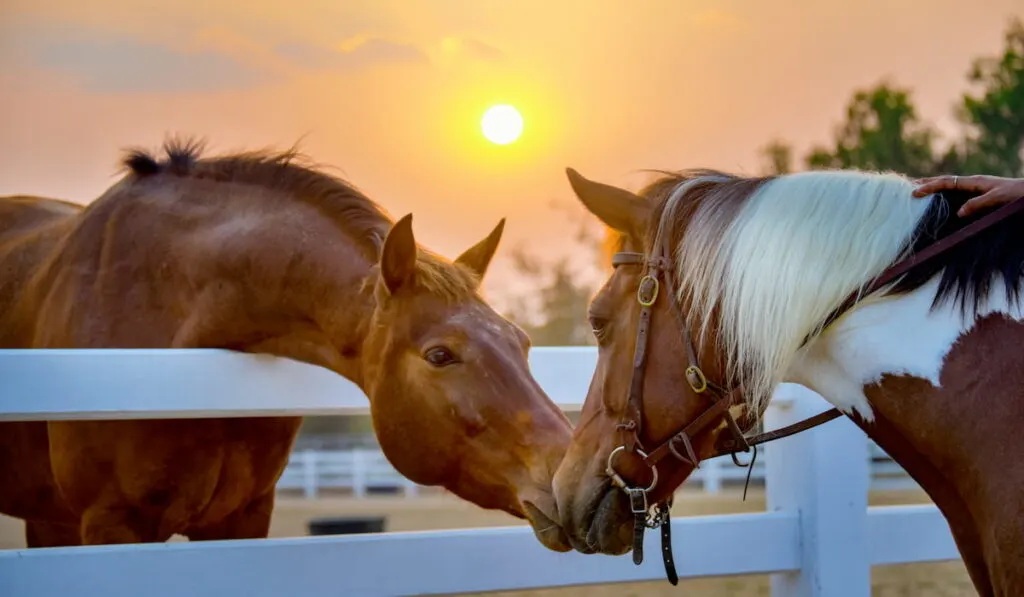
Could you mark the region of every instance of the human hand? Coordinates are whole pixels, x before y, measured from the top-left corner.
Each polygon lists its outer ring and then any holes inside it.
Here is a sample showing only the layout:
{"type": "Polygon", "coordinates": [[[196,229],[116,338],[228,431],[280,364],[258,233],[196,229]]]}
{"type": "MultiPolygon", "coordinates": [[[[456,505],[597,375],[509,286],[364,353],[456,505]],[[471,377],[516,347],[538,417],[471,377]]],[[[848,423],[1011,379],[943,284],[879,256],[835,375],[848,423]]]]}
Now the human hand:
{"type": "Polygon", "coordinates": [[[965,217],[976,211],[986,208],[1005,204],[1024,197],[1024,178],[1012,178],[982,175],[963,176],[951,175],[923,178],[916,181],[918,185],[912,195],[916,197],[923,197],[944,190],[962,190],[983,193],[967,201],[957,212],[959,216],[965,217]]]}

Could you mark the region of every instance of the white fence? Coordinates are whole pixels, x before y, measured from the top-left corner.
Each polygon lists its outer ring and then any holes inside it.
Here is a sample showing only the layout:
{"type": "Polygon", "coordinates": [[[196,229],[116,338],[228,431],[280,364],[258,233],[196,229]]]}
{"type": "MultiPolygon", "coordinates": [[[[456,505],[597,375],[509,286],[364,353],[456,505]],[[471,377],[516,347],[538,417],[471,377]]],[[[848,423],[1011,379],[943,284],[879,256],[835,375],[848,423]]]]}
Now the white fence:
{"type": "Polygon", "coordinates": [[[292,452],[287,466],[277,484],[277,490],[300,490],[306,498],[316,498],[321,489],[349,489],[356,498],[364,498],[369,490],[380,488],[384,489],[401,488],[406,497],[418,496],[418,485],[401,475],[389,462],[380,449],[355,448],[350,450],[301,450],[292,452]]]}
{"type": "MultiPolygon", "coordinates": [[[[663,579],[656,533],[648,533],[647,562],[635,568],[629,558],[550,552],[541,546],[526,527],[448,531],[387,533],[347,536],[0,551],[0,595],[7,597],[149,597],[246,595],[251,597],[355,595],[373,597],[541,588],[663,579]]],[[[844,418],[772,444],[765,455],[767,513],[673,518],[673,546],[680,578],[769,573],[775,597],[845,596],[868,597],[872,565],[960,559],[945,521],[933,506],[866,507],[870,478],[867,440],[851,422],[844,418]]],[[[352,384],[322,369],[281,359],[214,351],[107,351],[0,351],[0,420],[197,417],[366,413],[365,398],[352,384]]],[[[564,407],[578,408],[593,370],[595,352],[586,348],[534,348],[530,366],[547,392],[564,407]]],[[[827,408],[822,399],[796,386],[784,386],[768,411],[766,427],[776,428],[827,408]]]]}
{"type": "MultiPolygon", "coordinates": [[[[311,499],[318,497],[323,489],[348,489],[356,499],[366,497],[371,490],[399,490],[407,497],[419,496],[419,486],[402,475],[392,466],[379,448],[356,448],[344,450],[326,450],[306,449],[294,451],[277,485],[279,491],[299,491],[305,497],[311,499]]],[[[743,483],[747,477],[747,469],[735,466],[727,455],[702,462],[701,467],[690,476],[685,484],[687,489],[697,488],[704,493],[712,495],[720,494],[725,483],[743,483]]],[[[918,487],[916,482],[874,442],[869,442],[869,466],[872,490],[912,489],[918,487]]],[[[771,446],[761,446],[750,476],[751,483],[757,485],[765,482],[765,457],[771,446]]],[[[748,456],[740,455],[746,461],[748,456]]]]}

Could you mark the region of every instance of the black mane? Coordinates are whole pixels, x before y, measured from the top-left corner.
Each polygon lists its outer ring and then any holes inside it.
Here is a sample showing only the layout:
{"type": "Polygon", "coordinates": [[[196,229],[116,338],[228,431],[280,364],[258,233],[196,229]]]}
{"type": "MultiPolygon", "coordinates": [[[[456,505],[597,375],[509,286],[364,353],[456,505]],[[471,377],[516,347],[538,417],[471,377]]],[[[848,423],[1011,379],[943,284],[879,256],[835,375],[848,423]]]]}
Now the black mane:
{"type": "MultiPolygon", "coordinates": [[[[906,274],[891,290],[890,294],[908,293],[921,287],[941,271],[939,286],[932,303],[933,309],[952,299],[963,313],[975,313],[988,297],[994,280],[1001,278],[1005,284],[1007,298],[1013,305],[1019,301],[1019,286],[1024,275],[1024,212],[1020,212],[1001,221],[906,274]]],[[[911,250],[917,252],[957,231],[973,221],[997,208],[983,210],[963,219],[955,213],[964,203],[975,195],[964,191],[948,191],[939,194],[921,219],[915,232],[911,250]]]]}

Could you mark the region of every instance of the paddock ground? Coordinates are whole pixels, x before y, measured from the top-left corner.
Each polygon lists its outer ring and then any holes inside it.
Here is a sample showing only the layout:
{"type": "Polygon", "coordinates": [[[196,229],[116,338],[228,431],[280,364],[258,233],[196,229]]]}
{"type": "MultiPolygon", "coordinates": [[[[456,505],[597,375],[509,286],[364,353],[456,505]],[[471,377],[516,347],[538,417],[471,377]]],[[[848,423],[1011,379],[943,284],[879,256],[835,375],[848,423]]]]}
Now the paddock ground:
{"type": "MultiPolygon", "coordinates": [[[[411,499],[387,496],[357,500],[343,495],[308,500],[284,495],[279,496],[270,534],[275,537],[293,537],[307,535],[307,521],[316,517],[343,515],[382,515],[386,517],[386,529],[390,531],[445,529],[519,524],[516,520],[500,513],[485,511],[447,495],[431,494],[411,499]]],[[[505,597],[569,597],[575,595],[590,597],[676,597],[684,595],[707,597],[767,597],[769,592],[767,575],[683,580],[676,588],[664,581],[616,584],[589,587],[491,593],[486,595],[505,597]]],[[[873,570],[872,597],[977,597],[961,561],[936,564],[914,564],[877,567],[873,570]]],[[[674,515],[726,514],[764,510],[764,492],[752,488],[747,500],[743,502],[739,491],[730,489],[717,496],[709,496],[696,491],[679,493],[673,511],[674,515]]],[[[871,493],[871,505],[887,505],[929,503],[928,497],[919,491],[880,491],[871,493]]],[[[18,520],[0,516],[0,549],[24,548],[22,524],[18,520]]],[[[656,560],[644,564],[661,566],[656,560]]]]}

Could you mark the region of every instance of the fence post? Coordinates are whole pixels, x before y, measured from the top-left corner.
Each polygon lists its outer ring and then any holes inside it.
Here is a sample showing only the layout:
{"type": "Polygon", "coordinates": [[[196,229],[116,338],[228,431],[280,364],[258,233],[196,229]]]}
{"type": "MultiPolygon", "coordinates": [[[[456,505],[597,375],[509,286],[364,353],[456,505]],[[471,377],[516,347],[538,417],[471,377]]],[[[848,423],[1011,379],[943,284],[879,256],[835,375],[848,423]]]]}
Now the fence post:
{"type": "Polygon", "coordinates": [[[404,490],[403,493],[404,497],[409,498],[418,496],[418,485],[412,481],[407,478],[402,477],[402,482],[404,490]]]}
{"type": "Polygon", "coordinates": [[[365,497],[367,492],[368,454],[361,448],[357,447],[351,451],[353,484],[353,493],[356,498],[361,499],[365,497]]]}
{"type": "MultiPolygon", "coordinates": [[[[766,454],[767,511],[798,510],[800,514],[802,567],[799,572],[772,574],[771,579],[772,597],[871,597],[870,545],[867,530],[867,499],[870,479],[867,438],[849,419],[843,417],[816,428],[773,442],[766,454]]],[[[776,392],[765,416],[766,429],[776,429],[826,410],[829,406],[821,397],[802,386],[783,384],[776,392]]]]}
{"type": "Polygon", "coordinates": [[[319,473],[318,468],[318,452],[314,450],[308,449],[300,452],[300,460],[302,464],[303,488],[304,495],[306,499],[312,499],[316,497],[318,492],[319,473]]]}
{"type": "Polygon", "coordinates": [[[716,495],[721,492],[723,467],[721,459],[717,458],[706,461],[701,468],[702,473],[703,489],[706,494],[716,495]]]}

